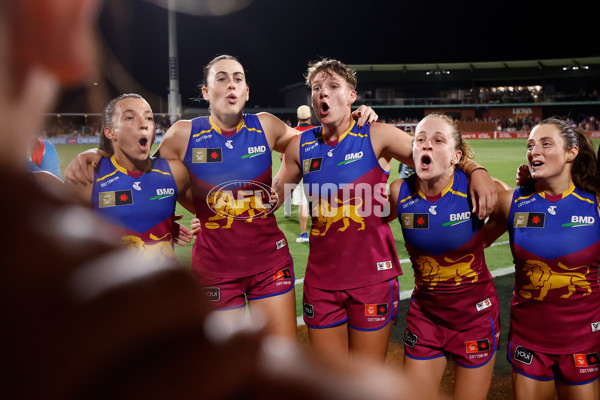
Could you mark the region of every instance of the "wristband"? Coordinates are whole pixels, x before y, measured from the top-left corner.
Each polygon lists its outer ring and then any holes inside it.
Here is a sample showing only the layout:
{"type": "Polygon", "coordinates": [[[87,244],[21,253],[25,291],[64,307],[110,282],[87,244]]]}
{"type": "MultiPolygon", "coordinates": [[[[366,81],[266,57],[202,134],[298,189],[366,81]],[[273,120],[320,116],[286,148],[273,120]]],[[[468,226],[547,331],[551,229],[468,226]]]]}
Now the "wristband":
{"type": "Polygon", "coordinates": [[[483,167],[478,167],[474,169],[471,172],[472,175],[475,171],[479,170],[483,170],[487,172],[487,169],[483,167]]]}

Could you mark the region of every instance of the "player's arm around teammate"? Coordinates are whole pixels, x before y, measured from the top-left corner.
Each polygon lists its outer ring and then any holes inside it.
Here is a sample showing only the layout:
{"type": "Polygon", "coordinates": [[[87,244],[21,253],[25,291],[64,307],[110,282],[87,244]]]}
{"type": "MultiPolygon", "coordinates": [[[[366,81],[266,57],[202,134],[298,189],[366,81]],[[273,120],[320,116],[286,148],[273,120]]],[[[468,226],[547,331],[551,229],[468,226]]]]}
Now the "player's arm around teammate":
{"type": "MultiPolygon", "coordinates": [[[[464,165],[473,157],[472,150],[462,138],[454,121],[447,116],[433,113],[427,116],[417,124],[412,150],[416,174],[408,178],[394,181],[390,187],[391,219],[398,217],[414,271],[416,284],[406,318],[404,367],[407,374],[422,386],[431,389],[431,397],[437,393],[447,363],[446,356],[453,356],[456,379],[453,391],[453,399],[485,399],[491,382],[499,335],[498,300],[483,254],[482,220],[470,211],[468,194],[470,184],[463,171],[464,165]]],[[[499,190],[504,190],[499,181],[499,190]]]]}
{"type": "MultiPolygon", "coordinates": [[[[154,170],[153,163],[150,157],[150,150],[155,137],[155,127],[151,108],[144,98],[136,94],[123,94],[110,101],[104,111],[104,121],[100,149],[107,154],[106,161],[111,175],[116,176],[112,181],[117,181],[119,171],[124,174],[122,178],[127,175],[138,176],[143,179],[149,179],[144,175],[154,170]]],[[[185,198],[184,194],[189,188],[189,178],[183,164],[178,161],[168,162],[170,168],[156,172],[161,176],[172,176],[173,180],[165,179],[160,185],[176,186],[167,189],[177,189],[178,197],[183,203],[185,198]]],[[[102,177],[98,177],[92,184],[67,180],[64,185],[71,198],[85,206],[91,206],[96,203],[92,197],[94,191],[102,177]]],[[[174,243],[181,245],[191,242],[191,232],[184,226],[175,222],[179,218],[173,215],[174,233],[174,243]]],[[[95,172],[92,164],[86,164],[87,173],[94,177],[95,172]]],[[[185,204],[186,208],[193,213],[193,205],[185,204]]],[[[133,186],[136,192],[141,188],[133,186]]],[[[131,205],[137,207],[145,207],[142,205],[131,205]]],[[[144,185],[154,183],[147,181],[144,185]]],[[[166,188],[160,187],[161,191],[166,188]]]]}
{"type": "Polygon", "coordinates": [[[499,204],[485,225],[487,245],[491,243],[505,231],[509,229],[512,252],[515,264],[515,285],[511,307],[510,335],[507,350],[512,369],[513,392],[516,400],[534,399],[598,399],[600,395],[600,367],[597,362],[600,351],[600,338],[597,326],[600,319],[598,278],[597,273],[600,256],[598,245],[600,241],[598,199],[600,183],[596,153],[587,134],[575,131],[566,121],[550,117],[533,127],[527,142],[527,163],[533,179],[524,185],[500,195],[499,204]]]}

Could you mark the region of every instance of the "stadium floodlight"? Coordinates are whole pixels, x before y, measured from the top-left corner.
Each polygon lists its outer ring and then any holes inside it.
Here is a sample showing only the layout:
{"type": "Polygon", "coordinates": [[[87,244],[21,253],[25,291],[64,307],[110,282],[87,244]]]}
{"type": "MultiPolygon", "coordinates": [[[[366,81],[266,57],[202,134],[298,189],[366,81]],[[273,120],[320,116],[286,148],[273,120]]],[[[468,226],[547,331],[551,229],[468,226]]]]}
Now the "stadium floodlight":
{"type": "Polygon", "coordinates": [[[168,110],[171,125],[173,124],[180,118],[181,112],[181,96],[179,90],[178,54],[177,49],[177,32],[175,4],[176,0],[169,0],[168,21],[169,53],[169,79],[168,110]]]}
{"type": "Polygon", "coordinates": [[[249,6],[253,0],[146,0],[147,2],[152,3],[158,6],[181,13],[197,16],[222,16],[239,11],[249,6]]]}

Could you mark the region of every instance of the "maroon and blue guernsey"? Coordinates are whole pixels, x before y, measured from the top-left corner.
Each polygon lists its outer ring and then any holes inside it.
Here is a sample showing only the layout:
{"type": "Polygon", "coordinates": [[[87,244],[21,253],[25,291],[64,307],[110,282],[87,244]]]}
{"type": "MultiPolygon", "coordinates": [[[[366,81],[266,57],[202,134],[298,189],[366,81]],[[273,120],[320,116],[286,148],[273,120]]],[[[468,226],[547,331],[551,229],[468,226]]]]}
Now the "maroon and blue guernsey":
{"type": "Polygon", "coordinates": [[[333,146],[323,140],[321,126],[302,132],[299,151],[305,190],[312,218],[310,237],[310,250],[305,278],[307,284],[323,290],[340,290],[362,287],[392,279],[402,273],[392,233],[386,218],[389,214],[389,204],[386,193],[386,184],[389,174],[381,168],[371,144],[370,126],[366,125],[361,130],[353,123],[333,146]]]}
{"type": "Polygon", "coordinates": [[[272,153],[257,115],[246,114],[233,136],[225,136],[209,117],[199,117],[192,120],[192,127],[184,162],[190,174],[195,210],[201,222],[201,230],[194,244],[192,259],[192,269],[206,275],[230,278],[237,278],[250,276],[269,268],[290,263],[289,251],[284,235],[278,227],[270,206],[270,199],[272,175],[272,153]]]}
{"type": "Polygon", "coordinates": [[[91,202],[93,207],[111,224],[120,228],[121,241],[123,245],[136,249],[150,259],[162,257],[175,258],[173,247],[174,239],[179,232],[173,219],[178,193],[176,183],[173,177],[167,160],[156,158],[151,158],[149,168],[143,172],[130,172],[118,164],[114,156],[102,158],[95,173],[91,202]]]}
{"type": "Polygon", "coordinates": [[[573,186],[560,196],[552,197],[542,192],[537,194],[531,186],[516,188],[513,197],[508,222],[508,226],[516,270],[511,313],[511,338],[529,349],[554,354],[567,354],[600,345],[600,289],[598,281],[598,266],[600,259],[600,228],[598,206],[594,195],[580,190],[573,186]]]}
{"type": "Polygon", "coordinates": [[[492,278],[485,262],[482,223],[476,215],[471,213],[472,206],[468,194],[468,182],[464,172],[457,170],[448,186],[436,198],[429,198],[416,187],[416,173],[402,183],[399,193],[397,209],[398,219],[401,224],[406,247],[414,269],[415,283],[413,298],[420,303],[429,317],[438,324],[454,330],[464,330],[476,325],[481,321],[494,317],[498,311],[498,301],[492,278]]]}

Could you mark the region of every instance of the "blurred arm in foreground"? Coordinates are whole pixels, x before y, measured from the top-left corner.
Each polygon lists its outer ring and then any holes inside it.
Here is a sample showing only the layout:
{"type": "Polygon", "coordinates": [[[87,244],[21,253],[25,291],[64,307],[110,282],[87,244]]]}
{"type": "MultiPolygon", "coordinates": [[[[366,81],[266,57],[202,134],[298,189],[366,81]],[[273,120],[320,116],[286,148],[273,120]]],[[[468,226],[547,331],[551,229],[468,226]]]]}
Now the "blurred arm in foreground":
{"type": "Polygon", "coordinates": [[[3,328],[0,332],[1,353],[7,369],[0,379],[1,398],[44,399],[106,398],[153,399],[193,397],[217,399],[250,398],[308,398],[355,398],[388,399],[415,398],[408,392],[410,387],[397,372],[360,363],[345,365],[326,364],[303,353],[297,344],[267,337],[261,329],[231,325],[213,314],[197,285],[187,272],[166,261],[148,265],[108,240],[108,236],[91,212],[44,190],[25,169],[24,162],[31,132],[39,131],[45,113],[50,110],[60,87],[80,83],[90,73],[93,63],[92,29],[99,4],[94,0],[65,0],[58,2],[39,0],[3,0],[0,4],[0,143],[0,175],[5,188],[0,204],[4,211],[0,258],[0,311],[3,316],[3,328]]]}

